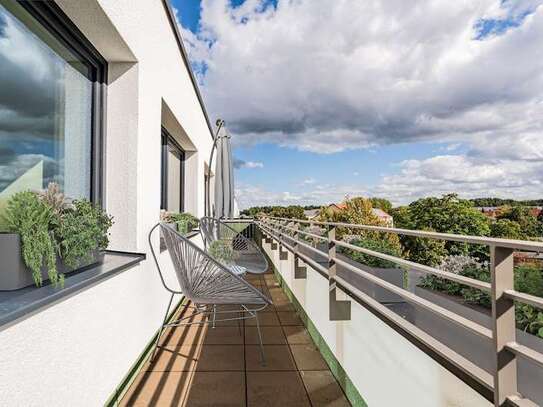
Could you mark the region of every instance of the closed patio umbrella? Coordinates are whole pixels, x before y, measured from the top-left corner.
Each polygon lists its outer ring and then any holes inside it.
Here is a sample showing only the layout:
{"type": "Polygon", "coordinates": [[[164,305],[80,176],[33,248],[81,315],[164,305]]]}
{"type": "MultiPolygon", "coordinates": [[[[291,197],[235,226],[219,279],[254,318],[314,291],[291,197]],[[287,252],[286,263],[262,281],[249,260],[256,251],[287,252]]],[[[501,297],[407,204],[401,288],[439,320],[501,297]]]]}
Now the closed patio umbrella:
{"type": "Polygon", "coordinates": [[[219,219],[222,218],[232,218],[234,215],[234,179],[233,162],[231,146],[231,137],[223,123],[220,127],[215,141],[217,158],[215,168],[215,189],[214,191],[215,205],[214,217],[219,219]]]}

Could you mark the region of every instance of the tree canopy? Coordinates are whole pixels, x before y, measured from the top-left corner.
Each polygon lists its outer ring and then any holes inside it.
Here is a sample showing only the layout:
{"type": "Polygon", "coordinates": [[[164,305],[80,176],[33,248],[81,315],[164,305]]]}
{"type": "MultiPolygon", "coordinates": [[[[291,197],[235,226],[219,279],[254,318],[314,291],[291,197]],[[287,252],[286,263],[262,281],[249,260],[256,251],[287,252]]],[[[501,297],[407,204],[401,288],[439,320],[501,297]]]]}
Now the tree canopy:
{"type": "Polygon", "coordinates": [[[370,198],[373,208],[377,208],[382,210],[390,214],[390,211],[391,213],[393,207],[391,202],[388,200],[384,198],[372,197],[374,198],[370,198]]]}
{"type": "MultiPolygon", "coordinates": [[[[489,219],[473,207],[470,201],[459,199],[456,194],[448,194],[439,198],[435,197],[423,198],[416,201],[405,207],[398,208],[393,211],[395,225],[400,228],[412,229],[468,235],[486,236],[490,234],[489,219]]],[[[451,242],[442,242],[406,236],[402,236],[401,240],[407,257],[413,261],[421,262],[431,265],[437,265],[444,255],[466,254],[483,259],[487,256],[485,248],[473,245],[451,242]]]]}
{"type": "Polygon", "coordinates": [[[298,219],[305,220],[306,218],[303,207],[296,205],[291,205],[286,207],[280,206],[268,206],[254,207],[246,209],[240,212],[240,215],[245,216],[255,217],[260,214],[265,214],[270,216],[286,218],[293,219],[298,219]]]}

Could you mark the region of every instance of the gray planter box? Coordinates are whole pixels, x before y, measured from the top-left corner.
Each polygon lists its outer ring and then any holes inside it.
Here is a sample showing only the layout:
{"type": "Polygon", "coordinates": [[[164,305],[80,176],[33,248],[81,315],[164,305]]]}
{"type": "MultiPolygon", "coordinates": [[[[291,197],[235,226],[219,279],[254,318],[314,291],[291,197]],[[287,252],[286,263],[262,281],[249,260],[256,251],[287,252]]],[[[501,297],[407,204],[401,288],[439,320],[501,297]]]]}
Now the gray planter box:
{"type": "MultiPolygon", "coordinates": [[[[20,238],[18,234],[4,233],[0,233],[0,259],[2,259],[0,266],[0,291],[12,291],[34,285],[31,271],[24,263],[22,258],[20,238]]],[[[99,263],[103,260],[104,253],[97,251],[92,254],[91,260],[81,264],[76,268],[70,268],[66,266],[60,258],[57,258],[57,270],[59,274],[66,274],[91,265],[99,263]]],[[[43,267],[42,272],[42,277],[44,282],[48,280],[47,270],[43,267]]]]}

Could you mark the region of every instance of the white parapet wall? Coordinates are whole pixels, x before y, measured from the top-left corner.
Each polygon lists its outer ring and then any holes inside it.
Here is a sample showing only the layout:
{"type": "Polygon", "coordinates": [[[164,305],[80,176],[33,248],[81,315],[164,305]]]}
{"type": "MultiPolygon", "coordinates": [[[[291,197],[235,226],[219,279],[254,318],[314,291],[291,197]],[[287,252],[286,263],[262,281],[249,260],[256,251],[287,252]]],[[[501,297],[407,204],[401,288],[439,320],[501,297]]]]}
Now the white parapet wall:
{"type": "MultiPolygon", "coordinates": [[[[271,250],[271,244],[263,242],[262,245],[277,271],[324,340],[337,360],[368,406],[411,406],[424,407],[457,406],[468,407],[491,406],[492,404],[481,395],[365,308],[355,301],[351,301],[351,321],[330,321],[328,317],[328,280],[307,265],[307,279],[294,279],[294,256],[289,251],[287,260],[279,260],[279,250],[271,250]]],[[[345,297],[340,299],[349,299],[345,293],[339,293],[345,297]]]]}

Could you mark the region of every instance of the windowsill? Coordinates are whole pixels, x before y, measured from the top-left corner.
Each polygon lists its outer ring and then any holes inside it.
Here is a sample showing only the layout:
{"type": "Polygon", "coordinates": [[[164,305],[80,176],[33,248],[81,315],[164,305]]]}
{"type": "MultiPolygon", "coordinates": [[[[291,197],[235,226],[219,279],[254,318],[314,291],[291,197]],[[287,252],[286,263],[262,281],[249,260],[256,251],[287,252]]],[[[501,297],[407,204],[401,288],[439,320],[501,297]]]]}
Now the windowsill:
{"type": "Polygon", "coordinates": [[[39,287],[32,286],[13,291],[0,291],[0,329],[18,319],[41,310],[53,303],[68,297],[102,280],[109,278],[138,264],[146,258],[145,254],[110,251],[106,251],[103,262],[101,264],[70,273],[65,279],[65,284],[63,289],[55,288],[50,285],[39,287]]]}

